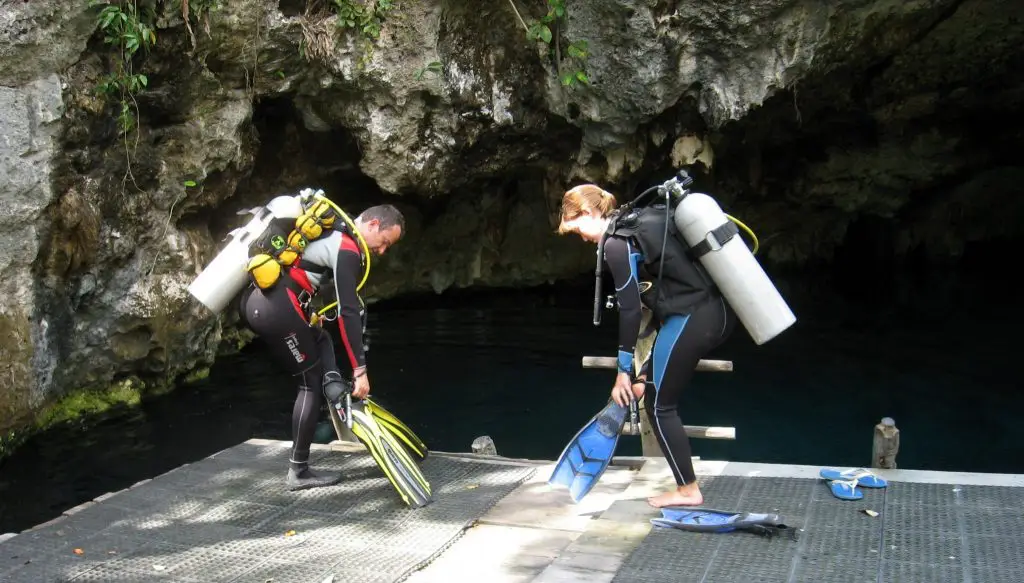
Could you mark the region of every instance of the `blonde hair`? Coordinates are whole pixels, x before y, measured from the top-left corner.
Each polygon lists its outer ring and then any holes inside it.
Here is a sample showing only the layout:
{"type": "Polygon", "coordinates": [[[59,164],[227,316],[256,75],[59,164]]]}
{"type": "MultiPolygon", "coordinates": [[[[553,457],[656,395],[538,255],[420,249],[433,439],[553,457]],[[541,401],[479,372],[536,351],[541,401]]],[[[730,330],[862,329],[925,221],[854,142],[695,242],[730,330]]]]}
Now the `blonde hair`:
{"type": "Polygon", "coordinates": [[[575,219],[594,210],[598,211],[601,218],[607,217],[618,205],[614,195],[593,184],[581,184],[565,192],[562,199],[560,223],[557,232],[564,235],[568,230],[564,223],[575,219]]]}

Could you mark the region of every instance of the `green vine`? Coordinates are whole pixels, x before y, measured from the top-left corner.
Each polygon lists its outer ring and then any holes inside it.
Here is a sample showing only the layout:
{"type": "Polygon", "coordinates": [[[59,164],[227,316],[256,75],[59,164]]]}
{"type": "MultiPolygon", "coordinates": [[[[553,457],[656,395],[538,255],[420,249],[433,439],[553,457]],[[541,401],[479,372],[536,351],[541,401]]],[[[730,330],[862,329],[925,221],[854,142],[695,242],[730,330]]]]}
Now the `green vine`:
{"type": "Polygon", "coordinates": [[[562,85],[571,87],[578,83],[589,84],[589,78],[586,72],[586,60],[588,56],[588,43],[586,39],[580,39],[567,43],[566,48],[568,60],[563,60],[561,49],[562,43],[567,41],[561,33],[569,19],[564,0],[546,0],[548,11],[544,16],[528,25],[523,19],[515,5],[514,0],[508,0],[526,32],[528,40],[544,42],[549,46],[550,54],[554,60],[558,77],[562,85]]]}
{"type": "Polygon", "coordinates": [[[104,44],[112,46],[114,52],[113,69],[97,86],[97,90],[105,96],[117,98],[120,104],[118,123],[122,135],[127,135],[136,125],[138,108],[135,96],[148,86],[148,76],[134,71],[133,59],[140,49],[146,52],[156,44],[157,40],[153,23],[155,19],[152,9],[144,8],[140,11],[136,0],[116,0],[112,2],[104,0],[89,0],[89,8],[103,6],[95,19],[104,37],[104,44]]]}

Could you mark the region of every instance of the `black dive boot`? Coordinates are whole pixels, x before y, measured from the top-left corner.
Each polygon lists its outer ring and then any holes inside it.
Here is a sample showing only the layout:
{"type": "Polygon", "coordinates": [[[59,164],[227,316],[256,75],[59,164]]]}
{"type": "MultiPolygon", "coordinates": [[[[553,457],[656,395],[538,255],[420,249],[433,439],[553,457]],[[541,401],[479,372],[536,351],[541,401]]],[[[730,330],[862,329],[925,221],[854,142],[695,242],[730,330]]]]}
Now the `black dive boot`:
{"type": "MultiPolygon", "coordinates": [[[[341,479],[341,473],[327,472],[315,473],[309,468],[307,462],[298,462],[292,461],[287,478],[287,485],[290,490],[299,490],[337,484],[341,479]]],[[[351,389],[340,374],[336,371],[329,371],[324,375],[323,382],[324,391],[329,401],[329,406],[333,406],[339,399],[351,389]]]]}
{"type": "Polygon", "coordinates": [[[289,469],[286,481],[289,490],[293,491],[326,486],[337,484],[341,479],[341,473],[325,472],[315,473],[309,468],[307,463],[295,463],[294,461],[289,469]]]}

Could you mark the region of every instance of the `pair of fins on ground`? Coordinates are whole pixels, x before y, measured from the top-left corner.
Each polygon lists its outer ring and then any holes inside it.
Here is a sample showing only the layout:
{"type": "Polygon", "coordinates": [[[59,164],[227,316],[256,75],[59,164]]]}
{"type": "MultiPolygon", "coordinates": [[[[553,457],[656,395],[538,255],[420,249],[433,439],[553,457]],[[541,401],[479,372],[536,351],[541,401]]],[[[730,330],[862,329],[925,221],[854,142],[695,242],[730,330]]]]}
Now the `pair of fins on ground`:
{"type": "Polygon", "coordinates": [[[429,483],[421,472],[418,462],[423,461],[428,455],[428,448],[413,431],[391,413],[369,398],[353,403],[350,394],[345,393],[336,406],[330,408],[331,420],[340,436],[339,422],[349,429],[366,448],[405,504],[416,509],[432,502],[432,491],[429,483]]]}
{"type": "MultiPolygon", "coordinates": [[[[613,400],[609,400],[608,404],[585,425],[579,430],[560,455],[548,484],[567,487],[571,497],[577,504],[594,487],[611,461],[628,414],[635,426],[637,418],[635,401],[628,409],[618,404],[613,400]]],[[[661,507],[662,517],[649,520],[656,526],[690,531],[722,533],[736,531],[746,531],[768,536],[785,533],[795,536],[795,530],[787,526],[779,515],[724,511],[698,507],[678,507],[661,507]]]]}

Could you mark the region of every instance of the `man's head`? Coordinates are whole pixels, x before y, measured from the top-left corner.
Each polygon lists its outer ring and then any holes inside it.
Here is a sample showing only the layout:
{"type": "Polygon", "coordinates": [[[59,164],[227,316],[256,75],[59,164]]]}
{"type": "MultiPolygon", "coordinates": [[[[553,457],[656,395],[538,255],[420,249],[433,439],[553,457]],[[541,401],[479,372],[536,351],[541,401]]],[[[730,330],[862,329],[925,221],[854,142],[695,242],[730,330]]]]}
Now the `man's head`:
{"type": "Polygon", "coordinates": [[[371,207],[362,212],[354,221],[370,251],[377,255],[383,255],[385,251],[400,240],[405,231],[405,221],[401,211],[389,204],[384,204],[371,207]]]}

